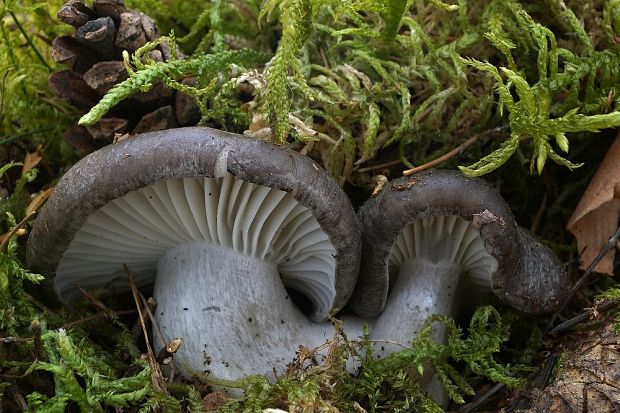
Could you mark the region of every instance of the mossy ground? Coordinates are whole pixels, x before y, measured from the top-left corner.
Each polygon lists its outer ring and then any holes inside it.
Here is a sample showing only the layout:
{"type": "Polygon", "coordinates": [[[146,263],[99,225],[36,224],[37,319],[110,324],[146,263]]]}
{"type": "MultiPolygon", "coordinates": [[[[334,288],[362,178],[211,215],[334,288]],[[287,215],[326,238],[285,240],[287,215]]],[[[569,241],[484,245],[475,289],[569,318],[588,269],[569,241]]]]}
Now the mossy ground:
{"type": "MultiPolygon", "coordinates": [[[[611,128],[620,125],[617,90],[620,67],[620,1],[465,1],[297,0],[173,1],[131,0],[126,5],[148,12],[191,58],[162,65],[133,59],[134,79],[119,86],[84,122],[91,122],[121,98],[158,80],[197,97],[203,124],[240,133],[252,129],[254,136],[306,151],[341,182],[357,207],[370,195],[375,174],[398,177],[403,169],[430,161],[474,137],[474,143],[440,167],[471,166],[468,173],[481,174],[502,191],[522,226],[529,227],[557,252],[575,279],[578,275],[575,243],[563,227],[615,134],[611,128]],[[198,76],[194,89],[179,86],[178,80],[188,76],[198,76]],[[253,85],[251,100],[239,93],[239,84],[253,85]]],[[[162,387],[152,381],[152,366],[140,356],[145,350],[142,340],[134,340],[127,326],[136,323],[135,306],[131,301],[96,307],[89,303],[72,313],[61,307],[47,284],[24,267],[26,221],[21,229],[3,241],[0,263],[0,403],[3,411],[108,411],[114,407],[128,410],[203,411],[207,385],[199,380],[191,383],[172,382],[162,387]]],[[[311,355],[302,352],[298,366],[272,386],[260,377],[244,381],[248,398],[226,404],[220,411],[258,411],[269,406],[298,411],[440,411],[417,386],[417,369],[430,361],[443,378],[454,401],[462,402],[491,380],[518,386],[530,367],[542,364],[544,321],[484,307],[472,319],[463,336],[452,320],[445,320],[455,340],[443,347],[422,334],[410,349],[380,363],[369,357],[369,344],[335,334],[328,362],[312,368],[301,368],[311,355]],[[360,357],[365,368],[355,377],[343,368],[346,357],[360,357]]],[[[50,44],[53,38],[71,30],[54,19],[61,0],[18,2],[5,0],[0,5],[0,164],[4,165],[0,187],[0,233],[7,233],[25,218],[33,196],[51,186],[78,157],[63,141],[62,132],[85,115],[53,95],[47,86],[47,76],[60,68],[52,61],[50,44]]],[[[603,277],[580,291],[564,316],[591,305],[594,294],[614,286],[616,281],[603,277]]],[[[496,397],[492,409],[499,407],[506,398],[496,397]]]]}

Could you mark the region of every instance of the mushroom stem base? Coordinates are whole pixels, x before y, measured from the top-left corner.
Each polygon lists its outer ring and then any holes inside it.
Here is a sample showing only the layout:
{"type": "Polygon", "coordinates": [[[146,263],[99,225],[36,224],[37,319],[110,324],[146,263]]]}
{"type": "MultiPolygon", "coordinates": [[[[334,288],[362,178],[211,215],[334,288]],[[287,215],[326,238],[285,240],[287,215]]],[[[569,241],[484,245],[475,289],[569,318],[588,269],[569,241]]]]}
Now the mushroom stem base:
{"type": "Polygon", "coordinates": [[[282,372],[288,363],[292,361],[300,344],[313,349],[333,336],[333,328],[329,323],[319,324],[310,321],[292,302],[280,278],[276,264],[264,261],[238,253],[232,249],[209,243],[190,243],[169,250],[159,259],[154,292],[154,296],[158,303],[156,317],[165,341],[177,337],[183,338],[183,346],[175,356],[175,366],[186,376],[207,371],[217,378],[234,380],[252,374],[260,374],[273,377],[274,370],[282,372]]]}

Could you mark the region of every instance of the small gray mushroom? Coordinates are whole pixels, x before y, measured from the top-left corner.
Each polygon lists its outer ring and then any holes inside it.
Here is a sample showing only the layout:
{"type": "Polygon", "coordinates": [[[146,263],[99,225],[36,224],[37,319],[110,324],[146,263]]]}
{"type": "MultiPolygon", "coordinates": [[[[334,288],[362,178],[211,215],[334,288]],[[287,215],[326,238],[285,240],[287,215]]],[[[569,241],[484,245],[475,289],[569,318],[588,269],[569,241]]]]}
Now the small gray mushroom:
{"type": "Polygon", "coordinates": [[[219,378],[234,379],[250,374],[272,374],[274,368],[283,368],[300,345],[317,346],[333,333],[328,323],[320,323],[332,310],[343,308],[351,294],[358,275],[361,244],[361,228],[349,201],[335,181],[307,157],[272,144],[206,128],[185,128],[144,134],[104,148],[82,159],[63,177],[34,224],[28,247],[28,260],[32,268],[52,276],[58,296],[68,305],[80,295],[74,284],[84,287],[128,288],[123,265],[129,266],[139,287],[153,286],[158,306],[155,317],[166,339],[181,336],[184,346],[175,356],[175,363],[186,376],[207,369],[219,378]],[[299,292],[312,304],[308,317],[292,301],[286,288],[299,292]]]}
{"type": "MultiPolygon", "coordinates": [[[[358,315],[369,318],[378,316],[371,330],[372,337],[406,343],[416,335],[428,317],[434,314],[454,315],[460,306],[472,307],[489,301],[493,295],[521,311],[535,314],[554,311],[562,301],[567,290],[567,278],[562,266],[551,250],[541,244],[528,232],[517,225],[509,208],[498,192],[479,179],[466,177],[455,171],[433,170],[390,181],[378,195],[365,203],[358,213],[363,229],[363,249],[360,276],[350,305],[358,315]]],[[[429,385],[429,392],[439,400],[444,399],[436,381],[429,385]]],[[[379,355],[384,355],[399,348],[385,345],[379,355]]],[[[444,340],[445,332],[440,329],[434,332],[436,340],[444,340]]]]}

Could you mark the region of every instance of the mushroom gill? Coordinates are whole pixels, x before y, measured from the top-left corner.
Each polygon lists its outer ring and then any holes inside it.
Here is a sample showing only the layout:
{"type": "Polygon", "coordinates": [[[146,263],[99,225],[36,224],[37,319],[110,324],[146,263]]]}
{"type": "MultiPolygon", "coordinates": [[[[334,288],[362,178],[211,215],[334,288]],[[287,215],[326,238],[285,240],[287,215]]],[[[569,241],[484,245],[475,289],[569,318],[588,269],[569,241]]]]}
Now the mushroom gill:
{"type": "Polygon", "coordinates": [[[398,269],[408,261],[424,260],[433,263],[448,262],[458,267],[461,273],[466,274],[469,281],[473,287],[488,290],[490,283],[490,275],[496,270],[498,265],[497,260],[486,251],[483,241],[478,231],[473,227],[471,223],[455,215],[420,215],[412,223],[408,224],[396,238],[389,260],[391,280],[396,278],[398,269]]]}
{"type": "Polygon", "coordinates": [[[237,179],[229,173],[220,178],[171,178],[137,190],[111,201],[89,217],[64,254],[57,268],[55,282],[57,292],[65,302],[72,302],[80,293],[72,286],[77,283],[84,288],[92,288],[102,284],[102,274],[111,274],[109,283],[118,278],[120,288],[126,286],[125,275],[119,272],[119,262],[126,264],[134,273],[137,284],[142,287],[149,284],[155,273],[158,260],[168,250],[179,245],[200,242],[221,246],[276,265],[285,285],[305,295],[312,303],[316,313],[325,314],[330,310],[334,296],[335,250],[326,234],[321,228],[309,209],[300,204],[290,193],[237,179]]]}

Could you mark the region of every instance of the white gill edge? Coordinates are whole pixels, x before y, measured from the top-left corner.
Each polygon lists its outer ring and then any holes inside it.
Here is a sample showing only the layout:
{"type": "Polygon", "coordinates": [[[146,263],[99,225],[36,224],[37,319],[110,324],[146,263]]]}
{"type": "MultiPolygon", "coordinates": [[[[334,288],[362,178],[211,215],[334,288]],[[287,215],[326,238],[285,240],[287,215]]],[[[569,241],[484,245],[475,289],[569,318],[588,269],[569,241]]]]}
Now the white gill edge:
{"type": "Polygon", "coordinates": [[[426,257],[429,261],[438,262],[444,260],[454,262],[461,266],[463,273],[469,274],[469,282],[487,291],[490,287],[490,274],[497,269],[497,260],[488,253],[478,232],[469,222],[455,215],[446,215],[444,216],[421,216],[405,227],[398,236],[391,253],[390,260],[390,266],[400,267],[404,262],[417,257],[426,257]]]}
{"type": "Polygon", "coordinates": [[[325,313],[331,309],[335,293],[335,248],[310,211],[295,200],[289,193],[239,180],[226,172],[221,178],[178,178],[161,181],[113,200],[89,217],[75,237],[58,265],[55,282],[58,293],[68,303],[80,295],[73,286],[76,282],[82,288],[90,289],[119,281],[118,286],[126,285],[122,264],[127,265],[135,274],[139,285],[152,283],[155,276],[157,261],[167,250],[181,244],[199,241],[205,241],[231,248],[239,253],[277,264],[284,284],[305,294],[314,304],[318,313],[325,313]]]}

